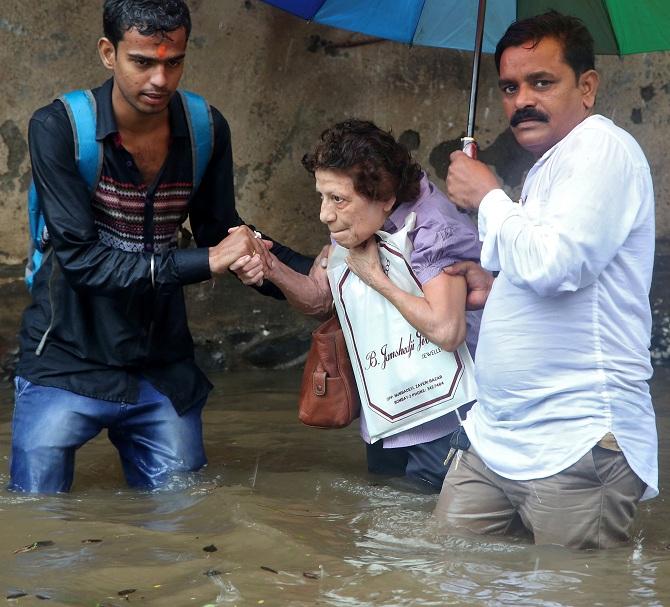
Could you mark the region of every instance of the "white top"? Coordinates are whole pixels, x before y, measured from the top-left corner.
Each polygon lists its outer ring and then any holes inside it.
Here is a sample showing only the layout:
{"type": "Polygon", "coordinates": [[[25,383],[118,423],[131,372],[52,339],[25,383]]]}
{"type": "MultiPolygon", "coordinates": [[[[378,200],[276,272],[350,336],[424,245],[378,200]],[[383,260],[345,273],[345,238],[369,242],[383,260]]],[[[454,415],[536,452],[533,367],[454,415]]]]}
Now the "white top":
{"type": "Polygon", "coordinates": [[[612,432],[632,469],[647,485],[643,500],[658,495],[657,442],[655,419],[647,382],[652,372],[649,353],[651,314],[648,295],[651,282],[655,238],[653,189],[647,160],[633,137],[598,114],[587,118],[537,161],[526,178],[520,203],[515,203],[501,190],[493,190],[483,199],[478,214],[483,266],[499,273],[484,309],[475,364],[479,398],[464,424],[475,450],[489,468],[506,478],[524,480],[547,477],[573,465],[608,432],[612,432]]]}

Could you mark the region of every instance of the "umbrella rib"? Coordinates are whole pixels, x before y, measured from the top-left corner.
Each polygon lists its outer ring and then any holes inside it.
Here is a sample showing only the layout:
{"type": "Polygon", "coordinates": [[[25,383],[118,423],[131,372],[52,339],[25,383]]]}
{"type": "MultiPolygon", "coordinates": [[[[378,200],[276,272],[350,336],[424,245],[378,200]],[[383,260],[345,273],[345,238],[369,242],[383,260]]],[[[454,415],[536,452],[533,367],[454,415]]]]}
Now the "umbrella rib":
{"type": "Polygon", "coordinates": [[[415,27],[411,37],[409,41],[409,45],[412,46],[414,41],[419,24],[421,20],[422,14],[425,7],[426,3],[427,0],[423,0],[422,5],[417,18],[415,27]]]}
{"type": "Polygon", "coordinates": [[[328,0],[322,0],[320,4],[313,13],[312,16],[307,19],[307,21],[311,23],[323,6],[328,0]]]}

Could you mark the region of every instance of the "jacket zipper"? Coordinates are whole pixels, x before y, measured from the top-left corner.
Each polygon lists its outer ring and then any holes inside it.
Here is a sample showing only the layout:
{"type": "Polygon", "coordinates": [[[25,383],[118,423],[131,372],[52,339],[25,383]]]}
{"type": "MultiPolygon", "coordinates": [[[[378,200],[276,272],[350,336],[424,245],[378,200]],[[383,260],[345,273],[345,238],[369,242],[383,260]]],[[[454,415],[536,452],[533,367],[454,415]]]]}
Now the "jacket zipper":
{"type": "MultiPolygon", "coordinates": [[[[52,267],[48,285],[50,309],[51,309],[51,317],[50,322],[39,343],[35,351],[36,356],[40,356],[46,343],[47,338],[53,327],[55,315],[54,308],[53,288],[55,277],[57,273],[57,265],[56,260],[52,260],[52,267]]],[[[51,255],[53,249],[51,248],[47,254],[47,255],[51,255]]]]}

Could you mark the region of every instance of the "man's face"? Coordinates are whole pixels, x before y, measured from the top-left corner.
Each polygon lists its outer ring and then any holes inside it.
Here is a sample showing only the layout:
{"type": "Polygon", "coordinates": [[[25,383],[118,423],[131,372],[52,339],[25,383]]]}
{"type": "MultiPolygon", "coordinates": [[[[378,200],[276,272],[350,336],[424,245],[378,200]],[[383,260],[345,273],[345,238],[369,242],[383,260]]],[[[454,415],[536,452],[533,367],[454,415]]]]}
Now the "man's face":
{"type": "Polygon", "coordinates": [[[538,157],[548,150],[562,139],[578,124],[589,115],[594,104],[598,83],[598,74],[593,70],[586,71],[577,79],[573,70],[564,60],[562,43],[555,38],[546,37],[533,47],[531,42],[515,47],[509,47],[503,52],[500,62],[499,85],[502,95],[503,107],[514,135],[520,145],[538,157]]]}
{"type": "Polygon", "coordinates": [[[144,114],[157,114],[166,110],[170,99],[178,87],[183,71],[187,43],[186,30],[182,28],[163,35],[144,36],[134,28],[126,32],[116,49],[106,37],[99,41],[99,49],[104,65],[114,72],[114,83],[113,100],[115,109],[127,109],[144,114]]]}

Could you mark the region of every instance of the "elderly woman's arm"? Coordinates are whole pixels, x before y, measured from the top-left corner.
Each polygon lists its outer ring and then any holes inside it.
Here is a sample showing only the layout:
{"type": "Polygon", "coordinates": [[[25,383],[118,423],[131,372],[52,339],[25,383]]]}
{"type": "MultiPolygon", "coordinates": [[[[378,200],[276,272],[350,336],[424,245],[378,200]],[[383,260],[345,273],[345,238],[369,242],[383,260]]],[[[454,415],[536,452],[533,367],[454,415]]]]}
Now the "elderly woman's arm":
{"type": "Polygon", "coordinates": [[[308,316],[324,320],[332,314],[332,297],[325,267],[331,245],[326,245],[315,260],[309,274],[305,275],[295,271],[279,260],[270,252],[272,268],[264,267],[259,256],[250,257],[246,255],[230,266],[243,283],[249,285],[258,284],[265,280],[269,280],[280,289],[291,306],[308,316]]]}
{"type": "Polygon", "coordinates": [[[448,351],[454,351],[465,340],[466,334],[465,307],[466,299],[466,282],[462,276],[451,276],[442,272],[423,285],[423,297],[412,295],[393,284],[383,271],[379,259],[378,248],[373,237],[359,247],[350,249],[346,262],[350,269],[372,288],[377,291],[396,307],[407,321],[433,343],[448,351]]]}

